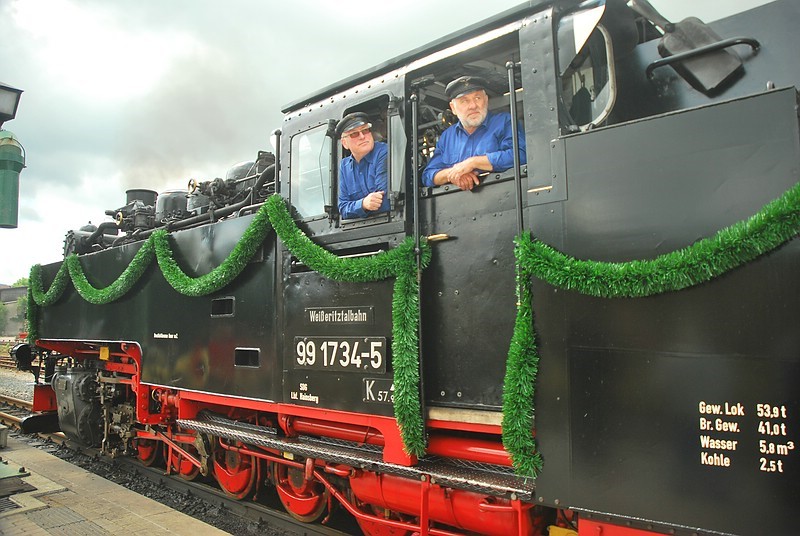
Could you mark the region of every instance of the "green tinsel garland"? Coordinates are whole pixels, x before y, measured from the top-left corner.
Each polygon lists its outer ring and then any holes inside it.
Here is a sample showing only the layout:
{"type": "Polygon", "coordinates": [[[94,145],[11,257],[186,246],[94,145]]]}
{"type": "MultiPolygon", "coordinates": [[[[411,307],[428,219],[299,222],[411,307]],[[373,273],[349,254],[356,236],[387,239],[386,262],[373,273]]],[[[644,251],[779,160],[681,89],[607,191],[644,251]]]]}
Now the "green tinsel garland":
{"type": "Polygon", "coordinates": [[[33,291],[31,287],[29,287],[27,293],[27,300],[26,317],[28,330],[27,341],[30,345],[35,345],[35,342],[38,338],[38,327],[39,307],[33,297],[33,291]]]}
{"type": "Polygon", "coordinates": [[[534,412],[533,399],[539,360],[534,327],[531,282],[531,273],[519,261],[521,253],[518,243],[514,250],[517,258],[516,276],[518,305],[515,325],[510,345],[504,382],[502,436],[504,446],[509,453],[516,471],[520,475],[536,476],[542,467],[542,459],[536,448],[532,432],[534,420],[534,412]]]}
{"type": "Polygon", "coordinates": [[[258,250],[271,228],[266,209],[266,205],[262,205],[253,220],[245,231],[235,247],[223,263],[207,274],[193,278],[184,273],[173,256],[173,252],[169,242],[168,235],[165,230],[158,230],[150,237],[154,244],[159,266],[165,278],[172,287],[182,295],[191,296],[204,296],[225,287],[239,275],[258,250]]]}
{"type": "Polygon", "coordinates": [[[518,240],[521,250],[521,260],[532,274],[554,286],[597,297],[643,297],[684,289],[711,280],[776,248],[800,232],[800,182],[778,198],[769,203],[749,219],[738,222],[710,237],[683,248],[650,260],[641,260],[619,263],[579,260],[568,256],[537,240],[522,235],[518,240]]]}
{"type": "Polygon", "coordinates": [[[95,288],[89,282],[77,255],[70,255],[61,265],[49,289],[44,292],[40,265],[34,265],[30,271],[28,301],[28,341],[32,344],[38,337],[38,306],[48,306],[54,304],[62,295],[69,279],[82,299],[93,304],[106,304],[117,300],[126,294],[140,278],[155,258],[158,249],[158,260],[165,277],[178,292],[190,296],[205,295],[220,289],[238,276],[263,242],[270,228],[266,209],[262,206],[237,244],[223,263],[208,274],[193,279],[182,272],[175,261],[164,230],[157,231],[144,243],[125,270],[113,283],[102,289],[95,288]]]}
{"type": "Polygon", "coordinates": [[[503,441],[518,474],[535,476],[541,468],[542,462],[531,434],[534,416],[533,397],[539,358],[536,347],[531,290],[531,277],[536,277],[554,286],[592,296],[610,298],[634,298],[681,290],[706,282],[772,251],[800,233],[800,182],[751,217],[721,230],[713,236],[676,251],[652,259],[615,263],[576,259],[564,254],[526,234],[517,237],[515,251],[517,262],[518,292],[519,301],[516,323],[509,352],[504,389],[503,441]]]}
{"type": "Polygon", "coordinates": [[[54,304],[61,296],[65,290],[68,279],[68,268],[64,262],[59,269],[49,289],[45,292],[43,288],[43,284],[41,272],[41,265],[37,264],[32,267],[30,272],[29,281],[30,289],[32,290],[31,297],[37,305],[44,306],[48,306],[54,304]]]}
{"type": "MultiPolygon", "coordinates": [[[[273,196],[266,203],[271,221],[277,234],[289,250],[304,264],[328,278],[348,282],[366,282],[395,277],[392,311],[393,324],[392,347],[395,391],[394,400],[394,410],[406,452],[419,457],[425,453],[424,420],[421,412],[418,343],[419,308],[418,297],[418,286],[413,238],[409,237],[393,249],[371,257],[353,258],[339,258],[315,244],[297,227],[288,210],[285,202],[280,196],[273,196]]],[[[424,241],[421,245],[422,267],[427,266],[430,260],[430,248],[424,241]]]]}
{"type": "Polygon", "coordinates": [[[130,263],[115,281],[103,288],[95,288],[87,279],[79,258],[75,253],[71,255],[64,261],[68,267],[70,276],[74,286],[79,295],[87,302],[97,305],[107,304],[116,301],[126,294],[141,277],[154,258],[154,248],[151,239],[148,239],[141,247],[130,263]]]}
{"type": "MultiPolygon", "coordinates": [[[[342,259],[315,244],[297,227],[288,210],[285,201],[279,196],[272,196],[266,203],[270,219],[277,234],[289,250],[304,264],[328,278],[348,282],[366,282],[379,280],[394,276],[406,269],[410,258],[413,259],[414,239],[408,238],[394,249],[375,256],[342,259]]],[[[430,250],[425,242],[421,246],[426,263],[430,257],[430,250]]]]}
{"type": "MultiPolygon", "coordinates": [[[[425,428],[420,399],[419,343],[418,334],[419,320],[419,288],[416,263],[413,252],[413,239],[409,238],[403,243],[408,245],[407,263],[398,269],[393,289],[392,310],[393,327],[392,358],[395,391],[394,396],[394,411],[402,436],[405,449],[408,453],[419,457],[425,453],[425,428]]],[[[427,266],[430,259],[430,248],[423,248],[423,266],[427,266]]]]}
{"type": "Polygon", "coordinates": [[[59,269],[50,287],[46,292],[44,291],[41,271],[42,267],[38,264],[34,265],[31,269],[29,277],[29,287],[27,295],[27,303],[26,316],[28,323],[28,335],[27,340],[29,344],[34,344],[38,337],[39,306],[48,306],[53,304],[62,296],[69,278],[68,268],[64,262],[59,269]]]}

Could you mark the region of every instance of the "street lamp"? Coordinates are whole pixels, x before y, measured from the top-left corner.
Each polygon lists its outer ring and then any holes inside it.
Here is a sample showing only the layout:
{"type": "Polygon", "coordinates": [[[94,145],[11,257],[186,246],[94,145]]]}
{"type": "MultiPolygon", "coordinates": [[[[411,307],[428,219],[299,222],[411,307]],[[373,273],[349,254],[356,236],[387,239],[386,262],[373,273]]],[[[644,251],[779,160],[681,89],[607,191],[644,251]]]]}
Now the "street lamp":
{"type": "Polygon", "coordinates": [[[18,218],[19,176],[21,171],[25,166],[24,149],[12,132],[1,129],[4,122],[15,118],[21,96],[22,90],[12,87],[0,82],[0,228],[17,228],[18,218]]]}
{"type": "Polygon", "coordinates": [[[12,87],[0,82],[0,127],[1,129],[4,122],[15,118],[21,96],[22,90],[12,87]]]}

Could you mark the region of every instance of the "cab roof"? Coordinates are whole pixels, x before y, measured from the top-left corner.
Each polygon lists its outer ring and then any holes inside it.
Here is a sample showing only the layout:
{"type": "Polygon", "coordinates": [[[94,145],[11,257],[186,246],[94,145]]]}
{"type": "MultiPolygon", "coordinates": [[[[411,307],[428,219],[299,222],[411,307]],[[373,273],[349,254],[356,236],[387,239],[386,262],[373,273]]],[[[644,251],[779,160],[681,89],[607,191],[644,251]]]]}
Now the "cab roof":
{"type": "MultiPolygon", "coordinates": [[[[365,70],[319,90],[302,98],[289,103],[282,107],[282,113],[289,113],[310,104],[331,96],[348,88],[400,67],[416,60],[470,38],[474,37],[494,28],[500,27],[531,13],[537,8],[553,5],[564,7],[580,4],[582,0],[531,0],[427,44],[395,57],[372,68],[365,70]]],[[[487,10],[490,5],[487,1],[487,10]]]]}

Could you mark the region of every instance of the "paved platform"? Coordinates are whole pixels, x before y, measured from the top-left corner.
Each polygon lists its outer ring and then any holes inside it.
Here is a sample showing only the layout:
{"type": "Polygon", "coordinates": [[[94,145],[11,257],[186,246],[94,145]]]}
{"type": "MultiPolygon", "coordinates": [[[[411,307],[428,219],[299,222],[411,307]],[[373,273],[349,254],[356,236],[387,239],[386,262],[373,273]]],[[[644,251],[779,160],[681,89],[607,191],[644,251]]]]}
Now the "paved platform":
{"type": "Polygon", "coordinates": [[[0,500],[0,535],[18,536],[71,535],[146,535],[165,534],[201,536],[227,533],[75,466],[41,450],[9,436],[7,447],[0,449],[0,482],[6,484],[21,481],[20,491],[0,500]]]}

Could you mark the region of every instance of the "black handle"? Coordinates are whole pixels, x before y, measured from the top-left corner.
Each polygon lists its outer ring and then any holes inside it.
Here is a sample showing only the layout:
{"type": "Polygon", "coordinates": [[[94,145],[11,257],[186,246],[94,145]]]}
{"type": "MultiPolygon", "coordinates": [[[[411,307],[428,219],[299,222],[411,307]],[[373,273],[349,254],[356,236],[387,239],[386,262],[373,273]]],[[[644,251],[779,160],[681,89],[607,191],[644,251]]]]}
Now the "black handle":
{"type": "Polygon", "coordinates": [[[745,37],[737,37],[724,40],[700,47],[696,49],[681,53],[657,60],[648,65],[646,69],[646,75],[648,79],[652,78],[654,70],[660,67],[689,59],[736,45],[743,44],[750,45],[753,51],[757,51],[761,45],[756,39],[745,37]]]}

